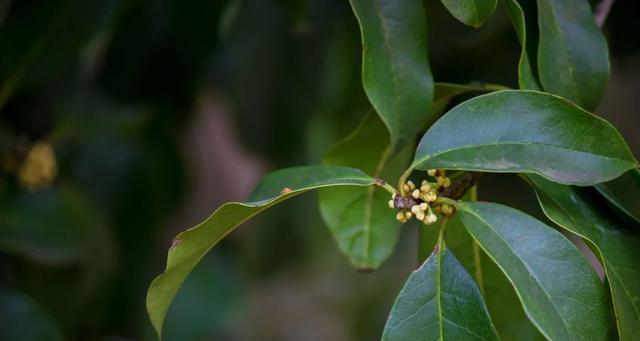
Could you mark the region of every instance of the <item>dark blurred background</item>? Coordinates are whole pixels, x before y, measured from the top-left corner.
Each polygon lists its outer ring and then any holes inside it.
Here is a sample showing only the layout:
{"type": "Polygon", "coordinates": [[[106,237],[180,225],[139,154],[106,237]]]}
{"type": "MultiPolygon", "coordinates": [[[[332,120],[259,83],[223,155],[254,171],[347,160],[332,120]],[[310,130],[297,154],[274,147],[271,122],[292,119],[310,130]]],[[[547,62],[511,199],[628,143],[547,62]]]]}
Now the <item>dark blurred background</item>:
{"type": "MultiPolygon", "coordinates": [[[[358,26],[346,0],[66,0],[0,0],[0,340],[110,340],[155,339],[144,305],[147,285],[163,268],[171,236],[205,219],[222,201],[243,200],[266,171],[284,167],[318,162],[328,147],[351,130],[369,108],[360,80],[361,54],[358,26]]],[[[353,270],[320,220],[314,194],[307,194],[268,212],[238,229],[203,260],[186,281],[166,318],[164,337],[169,340],[379,340],[389,308],[408,274],[416,265],[416,228],[407,227],[394,256],[375,274],[362,274],[353,270]]],[[[431,62],[435,80],[462,83],[482,81],[517,87],[515,72],[520,48],[502,4],[481,30],[470,29],[454,20],[437,0],[426,0],[431,62]]],[[[613,121],[638,156],[640,149],[640,11],[636,1],[616,1],[604,29],[611,52],[612,74],[607,93],[597,113],[613,121]]],[[[506,202],[538,215],[531,191],[516,178],[488,176],[480,186],[480,198],[506,202]]],[[[535,39],[535,2],[521,1],[529,13],[530,39],[535,39]]]]}

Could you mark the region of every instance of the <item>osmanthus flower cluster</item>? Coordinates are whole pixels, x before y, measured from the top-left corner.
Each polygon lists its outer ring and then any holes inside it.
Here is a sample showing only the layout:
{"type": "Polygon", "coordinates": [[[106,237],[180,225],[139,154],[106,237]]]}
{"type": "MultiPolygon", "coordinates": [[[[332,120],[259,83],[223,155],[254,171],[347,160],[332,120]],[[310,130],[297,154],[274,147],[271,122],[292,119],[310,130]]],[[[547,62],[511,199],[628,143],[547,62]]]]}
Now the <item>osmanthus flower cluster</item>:
{"type": "Polygon", "coordinates": [[[451,187],[451,179],[445,176],[445,171],[432,169],[428,171],[428,175],[436,178],[436,182],[433,183],[423,179],[419,188],[410,180],[400,185],[401,190],[392,194],[392,198],[388,203],[389,207],[398,210],[396,218],[400,223],[405,223],[413,217],[427,225],[431,225],[437,221],[437,216],[434,211],[447,216],[454,214],[454,209],[451,205],[442,202],[438,202],[439,193],[444,189],[451,187]]]}
{"type": "MultiPolygon", "coordinates": [[[[517,339],[538,334],[550,340],[640,340],[640,261],[640,186],[639,164],[618,131],[610,123],[591,113],[603,93],[610,70],[606,42],[594,21],[588,0],[538,0],[538,46],[527,41],[525,15],[517,0],[503,0],[522,48],[517,69],[518,91],[497,85],[434,83],[429,66],[424,2],[420,0],[349,0],[361,30],[363,47],[362,82],[372,108],[355,130],[328,151],[322,165],[288,168],[268,174],[245,203],[232,202],[222,205],[202,223],[177,235],[169,249],[166,269],[150,284],[146,308],[159,335],[170,304],[187,275],[205,254],[241,223],[285,200],[312,189],[319,189],[320,214],[347,259],[358,269],[374,271],[392,254],[404,223],[413,217],[427,225],[440,221],[438,229],[419,228],[420,267],[411,273],[391,310],[382,337],[384,341],[517,339]],[[464,196],[470,189],[481,185],[481,173],[516,173],[535,189],[540,206],[555,228],[509,206],[475,200],[474,195],[464,196]],[[580,250],[557,229],[567,230],[588,242],[603,264],[607,283],[603,282],[580,250]],[[414,171],[427,171],[431,181],[407,182],[414,171]],[[471,98],[449,109],[450,100],[462,93],[471,98]],[[399,179],[397,190],[384,180],[399,179]],[[611,210],[603,210],[602,202],[608,202],[611,210]],[[415,150],[412,161],[405,152],[415,150]]],[[[462,22],[476,28],[493,13],[498,0],[441,0],[450,12],[462,22]]]]}

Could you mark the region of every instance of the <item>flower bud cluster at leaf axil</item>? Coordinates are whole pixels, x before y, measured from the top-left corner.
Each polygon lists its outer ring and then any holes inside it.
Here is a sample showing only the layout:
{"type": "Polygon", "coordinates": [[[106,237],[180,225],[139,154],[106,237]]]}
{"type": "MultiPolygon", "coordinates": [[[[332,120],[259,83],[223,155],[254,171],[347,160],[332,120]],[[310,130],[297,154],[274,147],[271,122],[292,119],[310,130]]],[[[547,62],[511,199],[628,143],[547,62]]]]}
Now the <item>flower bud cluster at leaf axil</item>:
{"type": "Polygon", "coordinates": [[[436,202],[442,190],[451,186],[451,180],[445,176],[444,170],[429,170],[428,175],[435,178],[437,182],[422,181],[419,188],[411,181],[401,184],[400,193],[394,193],[389,203],[389,207],[398,210],[396,217],[397,220],[404,223],[413,217],[427,225],[431,225],[437,221],[437,217],[434,211],[446,216],[450,216],[454,213],[454,209],[450,204],[436,202]],[[405,195],[399,194],[404,193],[405,195]]]}

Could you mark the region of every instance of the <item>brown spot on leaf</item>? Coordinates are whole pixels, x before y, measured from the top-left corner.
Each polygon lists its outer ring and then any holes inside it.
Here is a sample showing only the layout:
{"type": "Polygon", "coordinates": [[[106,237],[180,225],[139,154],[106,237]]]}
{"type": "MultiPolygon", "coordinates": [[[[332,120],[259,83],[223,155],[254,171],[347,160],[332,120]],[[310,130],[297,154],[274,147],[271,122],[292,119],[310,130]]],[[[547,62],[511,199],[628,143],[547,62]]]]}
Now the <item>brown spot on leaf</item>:
{"type": "Polygon", "coordinates": [[[292,191],[293,190],[287,187],[285,187],[281,190],[280,194],[283,195],[285,195],[291,193],[292,191]]]}
{"type": "Polygon", "coordinates": [[[178,239],[173,239],[171,244],[170,249],[173,249],[182,243],[182,240],[178,239]]]}

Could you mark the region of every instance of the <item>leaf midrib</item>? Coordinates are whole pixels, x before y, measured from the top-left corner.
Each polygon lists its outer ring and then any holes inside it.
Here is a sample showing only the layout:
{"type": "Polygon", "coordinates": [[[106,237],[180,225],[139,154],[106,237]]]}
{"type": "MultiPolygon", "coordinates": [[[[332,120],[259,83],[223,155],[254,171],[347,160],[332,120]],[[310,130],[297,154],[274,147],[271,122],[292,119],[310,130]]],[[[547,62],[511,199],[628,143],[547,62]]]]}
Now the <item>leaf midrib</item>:
{"type": "Polygon", "coordinates": [[[396,142],[399,138],[401,126],[402,125],[398,108],[399,106],[399,93],[400,81],[398,78],[398,74],[396,71],[396,58],[392,52],[393,50],[390,45],[389,38],[389,30],[383,14],[380,7],[380,2],[375,1],[374,11],[379,20],[384,44],[383,43],[384,50],[388,57],[390,70],[391,70],[390,74],[393,86],[391,87],[393,92],[392,101],[392,106],[393,108],[391,113],[396,122],[395,127],[397,131],[393,131],[390,124],[384,119],[384,115],[378,109],[379,115],[389,130],[390,136],[390,144],[395,147],[396,142]]]}
{"type": "Polygon", "coordinates": [[[440,340],[444,340],[444,329],[442,309],[441,287],[442,277],[441,271],[442,265],[442,256],[444,252],[444,249],[446,246],[444,242],[438,242],[437,246],[438,248],[437,258],[436,287],[437,288],[436,292],[438,311],[438,321],[440,340]]]}

